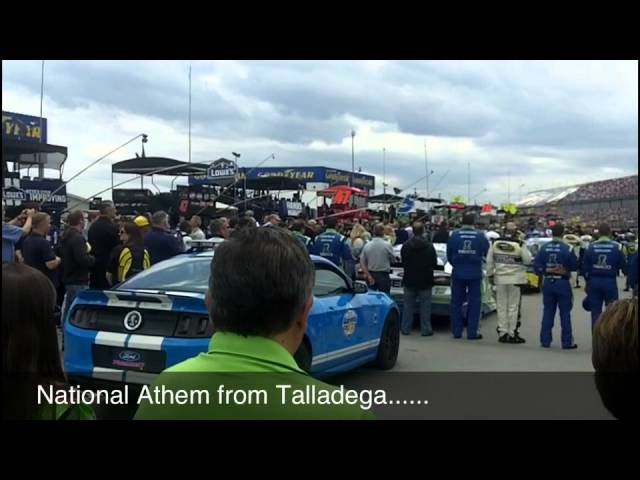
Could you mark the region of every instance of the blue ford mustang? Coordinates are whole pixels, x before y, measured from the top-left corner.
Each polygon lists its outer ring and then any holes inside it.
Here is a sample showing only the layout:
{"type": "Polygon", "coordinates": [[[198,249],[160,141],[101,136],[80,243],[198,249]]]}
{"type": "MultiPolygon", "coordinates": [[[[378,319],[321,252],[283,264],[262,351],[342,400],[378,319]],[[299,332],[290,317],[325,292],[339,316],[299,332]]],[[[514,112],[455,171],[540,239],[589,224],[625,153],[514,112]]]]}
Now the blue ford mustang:
{"type": "MultiPolygon", "coordinates": [[[[207,350],[214,330],[204,302],[214,250],[185,253],[157,264],[108,291],[88,290],[80,293],[65,319],[64,367],[68,375],[76,380],[136,383],[150,383],[162,370],[207,350]]],[[[371,362],[381,369],[390,369],[395,365],[399,346],[399,313],[396,303],[384,293],[369,291],[365,283],[351,281],[342,270],[323,258],[311,256],[315,269],[314,302],[309,316],[308,327],[303,343],[295,356],[299,365],[314,375],[320,376],[347,371],[371,362]]]]}

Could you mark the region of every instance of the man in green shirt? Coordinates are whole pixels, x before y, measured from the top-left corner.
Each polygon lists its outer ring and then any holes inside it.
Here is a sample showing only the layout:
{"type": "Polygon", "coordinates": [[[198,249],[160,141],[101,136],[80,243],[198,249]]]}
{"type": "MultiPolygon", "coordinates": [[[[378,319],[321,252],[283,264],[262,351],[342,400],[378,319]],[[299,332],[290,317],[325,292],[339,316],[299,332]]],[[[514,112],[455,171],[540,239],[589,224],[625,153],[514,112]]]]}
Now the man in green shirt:
{"type": "Polygon", "coordinates": [[[373,417],[361,404],[349,404],[343,401],[338,388],[316,380],[299,368],[293,356],[303,341],[309,313],[313,303],[314,267],[302,244],[285,230],[266,228],[241,234],[218,247],[211,265],[211,273],[206,301],[216,332],[212,338],[208,351],[164,371],[150,388],[142,392],[136,419],[365,419],[373,417]],[[154,394],[160,391],[162,395],[161,404],[154,394]]]}
{"type": "Polygon", "coordinates": [[[294,237],[305,247],[307,251],[310,251],[313,244],[312,239],[304,234],[305,230],[305,225],[304,221],[300,219],[296,219],[292,225],[291,231],[294,237]]]}

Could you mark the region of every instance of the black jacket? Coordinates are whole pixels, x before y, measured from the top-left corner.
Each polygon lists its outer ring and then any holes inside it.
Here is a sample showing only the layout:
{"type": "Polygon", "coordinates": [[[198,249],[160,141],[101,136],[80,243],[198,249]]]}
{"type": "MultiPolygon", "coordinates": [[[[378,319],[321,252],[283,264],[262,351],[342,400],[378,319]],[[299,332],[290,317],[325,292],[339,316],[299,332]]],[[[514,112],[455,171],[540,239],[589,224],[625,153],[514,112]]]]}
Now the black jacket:
{"type": "Polygon", "coordinates": [[[437,255],[434,247],[429,241],[421,237],[414,237],[402,245],[401,253],[402,261],[404,268],[403,285],[409,288],[422,290],[433,287],[433,271],[437,264],[437,255]]]}
{"type": "Polygon", "coordinates": [[[433,238],[433,243],[447,243],[450,237],[450,235],[448,231],[443,231],[439,230],[434,233],[433,238]]]}
{"type": "Polygon", "coordinates": [[[82,233],[74,228],[69,227],[65,232],[62,241],[61,251],[62,265],[62,280],[65,285],[88,285],[89,281],[89,272],[91,268],[95,263],[95,258],[87,252],[87,243],[82,233]]]}
{"type": "Polygon", "coordinates": [[[106,217],[100,217],[90,226],[88,233],[88,240],[92,249],[92,253],[96,259],[96,264],[100,266],[105,270],[113,250],[120,242],[118,231],[118,227],[106,217]]]}

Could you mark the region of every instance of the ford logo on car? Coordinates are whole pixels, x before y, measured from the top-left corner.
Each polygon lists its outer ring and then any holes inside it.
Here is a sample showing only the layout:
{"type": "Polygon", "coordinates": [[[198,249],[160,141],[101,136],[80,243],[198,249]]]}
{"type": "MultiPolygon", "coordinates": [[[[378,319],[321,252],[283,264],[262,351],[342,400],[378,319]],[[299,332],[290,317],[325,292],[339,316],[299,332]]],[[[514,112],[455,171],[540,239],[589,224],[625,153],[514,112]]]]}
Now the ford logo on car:
{"type": "Polygon", "coordinates": [[[121,351],[118,355],[119,359],[125,362],[137,362],[141,360],[141,354],[137,352],[133,351],[125,350],[126,351],[121,351]]]}

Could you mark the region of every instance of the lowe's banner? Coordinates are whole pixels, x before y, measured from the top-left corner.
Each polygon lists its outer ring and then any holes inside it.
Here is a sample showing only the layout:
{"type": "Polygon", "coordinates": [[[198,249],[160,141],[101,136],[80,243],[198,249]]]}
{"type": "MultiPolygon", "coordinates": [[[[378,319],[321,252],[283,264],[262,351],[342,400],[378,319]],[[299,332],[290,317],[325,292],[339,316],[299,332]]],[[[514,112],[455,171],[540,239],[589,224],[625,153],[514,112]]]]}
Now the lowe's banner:
{"type": "Polygon", "coordinates": [[[2,111],[2,140],[14,140],[31,143],[47,143],[47,119],[38,117],[2,111]]]}
{"type": "Polygon", "coordinates": [[[213,180],[230,179],[234,179],[237,173],[237,164],[233,161],[221,158],[221,159],[215,161],[208,167],[207,172],[207,178],[213,180]]]}
{"type": "Polygon", "coordinates": [[[58,210],[64,210],[67,206],[67,201],[66,188],[61,180],[53,179],[30,180],[21,179],[16,183],[15,179],[10,186],[6,186],[3,193],[7,205],[17,206],[24,202],[39,203],[46,201],[42,206],[43,209],[58,210]],[[50,194],[62,186],[63,187],[52,196],[50,194]]]}

